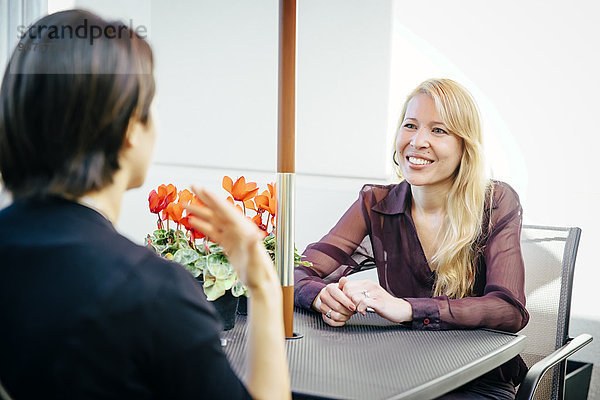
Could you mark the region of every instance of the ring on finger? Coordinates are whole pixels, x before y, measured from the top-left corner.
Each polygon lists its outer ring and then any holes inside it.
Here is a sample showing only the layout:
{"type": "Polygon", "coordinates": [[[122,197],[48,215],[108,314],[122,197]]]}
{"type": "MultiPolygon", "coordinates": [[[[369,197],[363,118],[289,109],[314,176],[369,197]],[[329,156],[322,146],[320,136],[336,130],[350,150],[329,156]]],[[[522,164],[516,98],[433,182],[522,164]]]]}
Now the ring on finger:
{"type": "Polygon", "coordinates": [[[329,319],[331,319],[331,315],[332,309],[331,309],[324,315],[329,319]]]}

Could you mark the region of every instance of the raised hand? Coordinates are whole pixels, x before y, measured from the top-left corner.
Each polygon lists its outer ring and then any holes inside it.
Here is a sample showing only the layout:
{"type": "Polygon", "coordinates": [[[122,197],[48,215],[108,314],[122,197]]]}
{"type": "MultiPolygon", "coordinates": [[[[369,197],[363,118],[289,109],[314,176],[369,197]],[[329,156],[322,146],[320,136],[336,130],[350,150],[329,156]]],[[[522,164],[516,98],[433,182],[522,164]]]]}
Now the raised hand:
{"type": "Polygon", "coordinates": [[[286,360],[281,287],[272,262],[262,242],[262,236],[255,224],[245,217],[231,204],[202,189],[192,188],[205,206],[190,205],[186,208],[193,216],[189,221],[192,226],[222,246],[240,278],[247,286],[251,295],[249,299],[248,330],[249,350],[247,354],[248,371],[247,388],[253,398],[284,399],[291,399],[288,365],[286,360]]]}
{"type": "Polygon", "coordinates": [[[192,226],[223,247],[229,260],[237,271],[239,277],[251,291],[258,286],[271,279],[276,279],[273,265],[262,243],[262,236],[257,226],[239,212],[233,205],[205,190],[192,187],[193,191],[204,204],[204,206],[190,204],[186,208],[192,215],[189,222],[192,226]]]}

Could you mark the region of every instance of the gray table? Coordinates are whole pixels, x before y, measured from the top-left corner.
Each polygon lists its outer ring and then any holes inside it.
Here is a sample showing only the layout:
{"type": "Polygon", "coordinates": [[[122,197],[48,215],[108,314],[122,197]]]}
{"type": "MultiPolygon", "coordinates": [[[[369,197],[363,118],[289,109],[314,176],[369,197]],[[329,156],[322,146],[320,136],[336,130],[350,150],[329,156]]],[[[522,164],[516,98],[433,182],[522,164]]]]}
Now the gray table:
{"type": "MultiPolygon", "coordinates": [[[[414,331],[390,322],[370,312],[367,316],[355,315],[349,320],[346,326],[339,328],[330,327],[324,323],[319,315],[296,309],[294,319],[294,331],[304,336],[299,339],[287,340],[286,344],[291,377],[291,386],[295,398],[372,399],[431,399],[454,389],[515,357],[524,347],[524,336],[486,330],[414,331]]],[[[224,349],[236,373],[245,378],[246,318],[238,315],[235,328],[221,335],[227,341],[224,349]]]]}

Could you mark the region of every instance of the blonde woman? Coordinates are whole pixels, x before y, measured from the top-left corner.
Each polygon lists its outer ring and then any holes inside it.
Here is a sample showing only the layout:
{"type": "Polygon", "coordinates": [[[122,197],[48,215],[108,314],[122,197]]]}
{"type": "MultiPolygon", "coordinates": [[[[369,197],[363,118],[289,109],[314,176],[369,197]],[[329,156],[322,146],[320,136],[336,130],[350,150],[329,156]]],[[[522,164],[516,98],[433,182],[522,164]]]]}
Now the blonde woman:
{"type": "MultiPolygon", "coordinates": [[[[356,311],[364,314],[369,307],[389,321],[408,324],[414,329],[455,329],[488,328],[517,332],[527,324],[529,316],[525,308],[524,268],[520,247],[522,211],[517,194],[508,184],[486,179],[481,145],[482,139],[478,110],[470,94],[456,82],[446,79],[432,79],[422,83],[408,96],[402,111],[395,141],[394,159],[401,182],[395,185],[365,185],[356,201],[331,231],[317,243],[308,246],[304,254],[313,267],[297,267],[295,297],[296,305],[322,313],[323,321],[332,326],[342,326],[356,311]],[[341,266],[348,266],[341,272],[345,275],[360,268],[353,256],[366,236],[372,247],[372,260],[377,268],[379,284],[368,280],[349,282],[344,276],[337,283],[326,279],[341,266]]],[[[513,399],[516,386],[526,371],[523,361],[518,357],[444,398],[476,398],[513,399]]]]}

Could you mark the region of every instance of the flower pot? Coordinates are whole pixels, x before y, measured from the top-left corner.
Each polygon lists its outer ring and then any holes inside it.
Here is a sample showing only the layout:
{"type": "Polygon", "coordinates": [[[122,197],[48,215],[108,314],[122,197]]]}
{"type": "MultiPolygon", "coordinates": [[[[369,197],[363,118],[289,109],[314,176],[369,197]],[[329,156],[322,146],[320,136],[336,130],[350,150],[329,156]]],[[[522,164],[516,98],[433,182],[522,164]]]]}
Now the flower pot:
{"type": "Polygon", "coordinates": [[[238,298],[233,296],[230,290],[227,290],[224,295],[218,298],[212,302],[223,324],[223,330],[225,331],[229,330],[233,328],[235,324],[236,312],[238,302],[238,298]]]}
{"type": "Polygon", "coordinates": [[[237,308],[237,313],[240,315],[247,315],[247,299],[248,299],[245,295],[241,295],[239,298],[237,308]]]}

